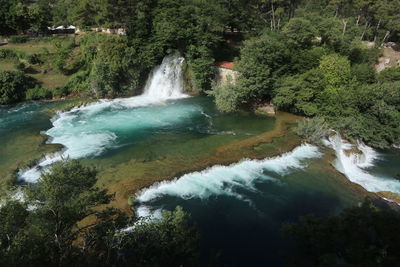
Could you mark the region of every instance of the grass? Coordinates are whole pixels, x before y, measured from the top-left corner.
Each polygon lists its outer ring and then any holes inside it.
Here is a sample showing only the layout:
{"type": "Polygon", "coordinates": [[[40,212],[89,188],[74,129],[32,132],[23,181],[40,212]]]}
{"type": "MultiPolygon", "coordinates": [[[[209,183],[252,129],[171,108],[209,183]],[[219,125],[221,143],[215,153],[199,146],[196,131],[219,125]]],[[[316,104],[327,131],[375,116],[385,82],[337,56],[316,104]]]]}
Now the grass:
{"type": "MultiPolygon", "coordinates": [[[[42,87],[50,89],[53,89],[57,87],[57,86],[61,86],[66,84],[68,77],[68,76],[53,71],[46,74],[43,73],[45,66],[35,65],[31,65],[30,68],[34,70],[34,74],[28,73],[26,73],[27,75],[32,77],[39,81],[42,87]]],[[[9,60],[0,60],[0,71],[16,71],[16,69],[13,62],[9,60]]]]}
{"type": "Polygon", "coordinates": [[[67,42],[71,41],[75,37],[65,36],[58,36],[56,37],[48,37],[44,38],[32,39],[26,43],[18,44],[14,44],[10,43],[0,46],[0,49],[9,49],[22,52],[29,56],[30,55],[34,54],[49,53],[54,53],[55,49],[51,41],[54,40],[58,40],[67,42]]]}
{"type": "Polygon", "coordinates": [[[11,71],[15,70],[14,63],[8,60],[0,60],[0,71],[11,71]]]}
{"type": "Polygon", "coordinates": [[[29,74],[36,79],[40,82],[42,87],[50,89],[53,89],[57,87],[57,86],[61,86],[66,84],[68,77],[68,76],[61,74],[57,73],[47,74],[40,73],[36,74],[29,74]]]}
{"type": "Polygon", "coordinates": [[[55,52],[55,50],[51,42],[27,42],[29,43],[17,44],[13,44],[9,43],[0,47],[0,49],[9,49],[22,52],[29,56],[30,55],[43,53],[47,51],[51,53],[55,52]]]}
{"type": "MultiPolygon", "coordinates": [[[[13,44],[9,43],[5,45],[0,46],[0,50],[3,49],[8,49],[24,53],[27,56],[35,54],[46,54],[45,59],[46,57],[44,64],[38,65],[29,65],[24,59],[20,60],[25,63],[30,70],[26,74],[36,79],[40,82],[41,86],[45,88],[52,89],[66,84],[68,76],[58,73],[54,69],[53,63],[54,61],[54,56],[51,54],[55,52],[55,49],[51,41],[50,37],[47,41],[43,40],[32,40],[26,43],[20,44],[13,44]],[[47,70],[47,73],[44,71],[47,70]]],[[[12,60],[8,59],[0,60],[0,71],[15,71],[16,69],[12,60]]],[[[61,40],[70,41],[72,37],[55,37],[61,40]]]]}

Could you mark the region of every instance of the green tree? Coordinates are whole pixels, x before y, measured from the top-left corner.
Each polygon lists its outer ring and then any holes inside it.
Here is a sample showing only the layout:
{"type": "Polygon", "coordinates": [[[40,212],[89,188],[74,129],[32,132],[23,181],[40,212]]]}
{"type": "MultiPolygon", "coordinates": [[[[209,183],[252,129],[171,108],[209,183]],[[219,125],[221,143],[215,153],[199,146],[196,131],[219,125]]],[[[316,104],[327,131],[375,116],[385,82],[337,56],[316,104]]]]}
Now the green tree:
{"type": "Polygon", "coordinates": [[[8,104],[13,103],[24,100],[25,92],[29,89],[35,87],[36,81],[32,78],[25,75],[21,72],[9,71],[0,71],[0,104],[8,104]]]}
{"type": "Polygon", "coordinates": [[[43,173],[37,184],[28,186],[24,199],[18,201],[6,200],[0,208],[0,266],[130,266],[134,261],[136,266],[169,266],[192,265],[197,258],[198,240],[198,232],[191,224],[188,216],[180,207],[173,212],[164,212],[162,217],[157,220],[152,220],[148,218],[131,218],[114,208],[108,208],[103,204],[109,204],[113,196],[108,194],[106,189],[100,189],[96,187],[97,179],[97,172],[94,168],[86,167],[74,160],[64,160],[57,163],[49,170],[43,173]],[[129,231],[122,231],[129,225],[133,225],[133,229],[129,231]]]}
{"type": "Polygon", "coordinates": [[[197,263],[198,257],[199,236],[196,228],[191,225],[188,215],[179,206],[173,211],[164,211],[160,219],[153,219],[145,218],[139,219],[129,231],[105,235],[104,240],[106,239],[107,249],[112,251],[113,258],[109,259],[111,265],[112,263],[121,266],[131,266],[132,261],[137,266],[192,266],[197,263]]]}
{"type": "Polygon", "coordinates": [[[393,67],[391,68],[387,68],[382,71],[378,74],[377,78],[379,82],[391,82],[400,81],[400,67],[393,67]]]}
{"type": "Polygon", "coordinates": [[[102,204],[108,204],[113,196],[107,194],[106,190],[95,187],[97,180],[97,172],[95,169],[82,166],[79,162],[66,160],[55,164],[50,171],[43,174],[36,185],[31,186],[28,192],[28,197],[36,207],[34,211],[36,224],[35,227],[39,227],[45,238],[49,248],[49,252],[48,256],[54,264],[58,266],[67,264],[74,261],[74,257],[79,255],[79,251],[74,246],[74,241],[89,227],[79,225],[78,223],[89,216],[96,216],[102,213],[94,208],[102,204]]]}
{"type": "Polygon", "coordinates": [[[319,68],[326,79],[327,85],[331,87],[337,88],[345,86],[349,83],[351,76],[351,72],[350,63],[348,59],[335,54],[324,56],[323,55],[319,68]]]}
{"type": "Polygon", "coordinates": [[[295,243],[293,252],[287,255],[287,266],[337,266],[338,264],[346,266],[396,266],[400,262],[400,258],[397,252],[399,250],[400,238],[396,233],[400,231],[400,219],[399,215],[389,210],[381,210],[375,207],[368,199],[362,206],[348,209],[336,216],[327,218],[303,217],[298,224],[289,224],[284,227],[284,231],[295,243]]]}
{"type": "Polygon", "coordinates": [[[292,18],[284,27],[282,31],[282,33],[286,35],[291,42],[292,43],[297,47],[310,47],[312,43],[312,38],[316,37],[317,33],[317,31],[310,21],[306,19],[302,18],[292,18]]]}
{"type": "Polygon", "coordinates": [[[320,111],[318,100],[322,91],[326,88],[326,82],[322,73],[318,69],[314,69],[304,74],[296,76],[289,76],[278,81],[275,87],[273,102],[279,109],[281,109],[308,116],[316,116],[320,111]]]}

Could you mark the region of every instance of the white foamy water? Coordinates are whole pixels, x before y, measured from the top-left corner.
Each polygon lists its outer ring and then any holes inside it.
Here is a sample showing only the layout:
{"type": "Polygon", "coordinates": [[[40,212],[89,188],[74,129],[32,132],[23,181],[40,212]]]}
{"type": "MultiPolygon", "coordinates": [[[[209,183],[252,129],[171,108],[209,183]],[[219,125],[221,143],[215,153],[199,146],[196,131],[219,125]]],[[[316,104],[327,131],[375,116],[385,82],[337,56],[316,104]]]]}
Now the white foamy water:
{"type": "Polygon", "coordinates": [[[217,165],[200,172],[193,172],[171,181],[163,181],[141,191],[137,194],[136,199],[140,204],[136,211],[139,217],[145,217],[152,214],[147,204],[152,201],[163,196],[172,196],[187,199],[193,198],[206,199],[214,195],[226,195],[245,200],[246,199],[234,190],[238,188],[244,188],[248,190],[255,190],[255,181],[260,180],[278,182],[280,181],[264,174],[266,170],[280,175],[284,175],[296,169],[300,169],[306,167],[304,160],[321,157],[317,147],[307,144],[303,144],[290,152],[277,157],[260,160],[244,160],[238,163],[227,166],[223,166],[217,165]]]}
{"type": "Polygon", "coordinates": [[[335,151],[337,159],[334,164],[335,168],[346,176],[351,181],[360,185],[368,191],[373,192],[380,192],[384,191],[396,193],[400,194],[400,181],[394,179],[390,177],[381,177],[373,175],[368,172],[368,168],[373,166],[375,160],[379,159],[379,154],[372,148],[358,141],[357,147],[362,153],[346,153],[346,150],[352,149],[355,145],[350,144],[341,138],[339,134],[335,135],[330,137],[329,140],[325,140],[326,145],[332,147],[335,151]]]}
{"type": "Polygon", "coordinates": [[[110,100],[102,100],[83,107],[76,107],[67,112],[59,112],[52,120],[53,127],[43,134],[50,136],[49,143],[54,144],[62,144],[65,149],[61,152],[52,156],[47,156],[34,167],[28,170],[20,170],[18,179],[28,182],[36,182],[42,171],[63,158],[70,158],[75,159],[99,156],[109,149],[121,145],[118,137],[134,132],[171,125],[187,120],[194,114],[199,114],[203,111],[197,106],[186,106],[180,107],[165,105],[166,101],[189,97],[183,93],[183,85],[182,66],[184,58],[176,56],[166,56],[161,65],[153,70],[149,78],[143,94],[135,97],[110,100]]]}

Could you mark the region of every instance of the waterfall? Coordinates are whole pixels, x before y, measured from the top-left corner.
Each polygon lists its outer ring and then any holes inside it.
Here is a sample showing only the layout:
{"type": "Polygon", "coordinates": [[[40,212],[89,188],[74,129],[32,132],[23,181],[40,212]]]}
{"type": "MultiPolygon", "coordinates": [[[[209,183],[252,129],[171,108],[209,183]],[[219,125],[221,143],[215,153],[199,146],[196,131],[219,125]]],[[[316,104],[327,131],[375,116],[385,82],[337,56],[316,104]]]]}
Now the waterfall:
{"type": "Polygon", "coordinates": [[[172,99],[185,97],[186,95],[183,94],[183,80],[182,65],[184,61],[184,58],[176,56],[168,56],[163,59],[162,64],[156,67],[151,73],[145,88],[143,95],[150,98],[163,100],[164,99],[172,99]]]}
{"type": "Polygon", "coordinates": [[[331,136],[326,140],[324,140],[326,145],[334,149],[336,155],[336,159],[333,166],[340,172],[342,173],[352,182],[360,185],[368,191],[373,192],[391,192],[399,194],[400,192],[400,181],[394,179],[389,177],[382,177],[374,175],[368,172],[368,168],[373,167],[374,161],[379,158],[379,154],[372,148],[359,141],[356,145],[352,145],[341,138],[340,134],[336,133],[335,135],[331,136]],[[354,151],[355,149],[359,151],[354,151]]]}
{"type": "Polygon", "coordinates": [[[196,107],[187,106],[178,110],[171,105],[159,105],[169,100],[189,97],[183,93],[183,79],[182,66],[184,58],[174,55],[165,57],[161,65],[154,68],[149,77],[143,94],[135,97],[114,99],[110,100],[106,99],[81,107],[76,107],[66,112],[59,112],[52,120],[53,127],[44,133],[50,137],[48,143],[55,144],[62,144],[65,148],[59,153],[45,156],[34,168],[19,171],[18,176],[19,180],[30,182],[36,182],[43,171],[48,170],[50,166],[64,158],[78,159],[98,156],[119,143],[118,135],[119,131],[140,131],[144,129],[153,128],[168,124],[172,125],[183,120],[189,120],[191,115],[202,112],[196,107]],[[159,112],[160,108],[165,112],[159,112]]]}
{"type": "MultiPolygon", "coordinates": [[[[152,201],[165,196],[169,196],[178,197],[184,199],[190,199],[194,198],[201,199],[207,199],[213,196],[223,195],[233,197],[243,201],[250,202],[243,193],[243,189],[254,191],[256,183],[260,181],[266,181],[279,184],[279,180],[264,173],[267,171],[280,175],[285,175],[297,169],[304,169],[307,165],[307,160],[311,159],[318,158],[322,155],[319,151],[317,147],[307,144],[303,144],[290,152],[273,158],[267,158],[263,160],[252,160],[246,159],[229,166],[223,166],[217,165],[199,172],[189,173],[179,178],[169,181],[163,181],[155,184],[138,192],[136,196],[136,200],[139,205],[136,208],[136,212],[139,217],[154,216],[151,205],[152,201]]],[[[161,213],[157,210],[157,214],[161,213]]]]}

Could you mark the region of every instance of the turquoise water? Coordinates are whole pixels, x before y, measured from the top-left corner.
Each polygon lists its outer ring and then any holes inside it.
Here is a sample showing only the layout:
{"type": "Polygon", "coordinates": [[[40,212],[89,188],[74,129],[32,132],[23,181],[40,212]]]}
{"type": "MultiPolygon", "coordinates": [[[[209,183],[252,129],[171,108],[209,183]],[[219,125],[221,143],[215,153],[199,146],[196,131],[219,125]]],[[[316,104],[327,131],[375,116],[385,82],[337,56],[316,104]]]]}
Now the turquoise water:
{"type": "MultiPolygon", "coordinates": [[[[202,265],[235,266],[279,266],[283,265],[282,254],[288,247],[288,241],[282,237],[281,227],[284,223],[297,221],[300,216],[311,214],[322,216],[336,214],[345,208],[356,205],[363,200],[364,194],[350,185],[345,177],[336,171],[324,157],[326,151],[310,145],[304,145],[291,152],[276,158],[261,160],[246,160],[227,166],[214,166],[199,172],[189,173],[172,181],[157,184],[137,194],[141,204],[136,208],[141,215],[151,214],[155,216],[160,209],[172,210],[176,205],[181,205],[188,212],[201,231],[201,253],[202,265]]],[[[206,157],[220,146],[251,137],[273,128],[275,119],[247,113],[233,114],[220,114],[209,97],[191,97],[140,105],[129,100],[106,101],[60,114],[51,120],[46,110],[62,104],[55,102],[49,103],[35,102],[0,108],[0,172],[4,172],[10,164],[43,147],[37,139],[42,131],[51,137],[50,142],[63,144],[66,148],[61,152],[68,156],[83,159],[85,163],[96,164],[105,175],[109,169],[118,169],[125,164],[132,166],[122,175],[117,173],[111,183],[126,178],[129,171],[132,177],[142,177],[140,166],[146,165],[145,173],[149,176],[157,174],[166,168],[179,169],[184,164],[192,164],[200,154],[206,157]]],[[[386,175],[392,177],[400,172],[400,152],[395,150],[380,151],[374,165],[366,170],[372,175],[386,175]]]]}
{"type": "Polygon", "coordinates": [[[48,129],[52,126],[50,119],[51,117],[47,111],[64,103],[68,103],[68,101],[63,102],[28,102],[10,106],[0,106],[0,177],[7,177],[9,173],[13,171],[20,164],[25,163],[33,158],[41,157],[43,153],[47,153],[45,148],[40,145],[45,141],[45,137],[40,135],[41,131],[48,129]]]}
{"type": "MultiPolygon", "coordinates": [[[[66,112],[60,113],[50,120],[49,115],[45,111],[60,104],[56,102],[52,103],[43,103],[39,102],[23,104],[11,107],[3,107],[0,114],[1,124],[1,135],[0,142],[9,149],[1,149],[1,162],[7,163],[13,156],[13,150],[21,146],[18,137],[33,136],[39,136],[40,132],[49,137],[48,143],[59,144],[65,146],[60,156],[78,159],[84,159],[89,163],[98,164],[97,160],[101,161],[101,167],[105,168],[117,165],[131,160],[144,161],[153,161],[167,156],[176,155],[182,157],[193,157],[203,153],[210,153],[218,146],[237,140],[241,140],[256,135],[273,128],[274,119],[245,113],[241,114],[222,114],[217,111],[210,97],[195,97],[163,101],[150,104],[137,97],[135,98],[111,101],[104,101],[66,112]]],[[[40,172],[34,171],[27,175],[27,181],[33,181],[38,178],[40,172]]],[[[56,161],[57,157],[43,162],[44,164],[56,161]]],[[[28,144],[26,149],[36,149],[28,144]]]]}
{"type": "MultiPolygon", "coordinates": [[[[246,160],[230,166],[215,166],[201,172],[189,173],[170,182],[161,182],[138,193],[136,210],[141,215],[158,217],[162,210],[173,210],[175,206],[179,205],[189,212],[201,231],[202,253],[202,266],[282,266],[285,252],[290,249],[289,241],[283,237],[282,226],[286,223],[296,223],[300,216],[310,215],[321,216],[335,215],[345,208],[357,205],[363,201],[365,195],[358,189],[348,183],[346,178],[333,169],[323,156],[325,151],[311,145],[304,145],[291,152],[276,158],[261,160],[246,160]]],[[[372,175],[376,173],[388,175],[399,170],[400,156],[398,151],[381,151],[375,166],[367,171],[372,175]],[[392,167],[387,171],[388,166],[392,167]]]]}

